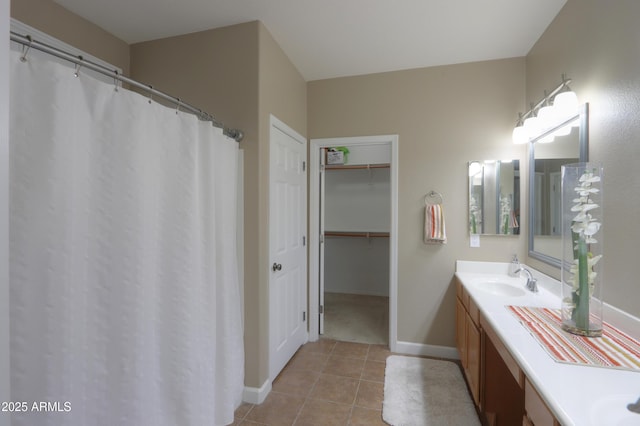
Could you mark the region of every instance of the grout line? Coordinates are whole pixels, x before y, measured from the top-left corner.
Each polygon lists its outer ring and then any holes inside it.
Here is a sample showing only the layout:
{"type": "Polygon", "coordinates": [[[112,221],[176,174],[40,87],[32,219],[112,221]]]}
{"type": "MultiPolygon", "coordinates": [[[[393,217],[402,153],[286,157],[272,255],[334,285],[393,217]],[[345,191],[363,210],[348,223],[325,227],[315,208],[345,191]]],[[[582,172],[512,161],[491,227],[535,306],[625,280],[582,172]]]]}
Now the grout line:
{"type": "Polygon", "coordinates": [[[354,396],[354,400],[350,410],[349,417],[347,424],[348,426],[351,422],[352,416],[353,416],[354,408],[356,407],[357,399],[359,393],[361,381],[359,380],[358,379],[358,384],[356,388],[356,391],[354,396]]]}

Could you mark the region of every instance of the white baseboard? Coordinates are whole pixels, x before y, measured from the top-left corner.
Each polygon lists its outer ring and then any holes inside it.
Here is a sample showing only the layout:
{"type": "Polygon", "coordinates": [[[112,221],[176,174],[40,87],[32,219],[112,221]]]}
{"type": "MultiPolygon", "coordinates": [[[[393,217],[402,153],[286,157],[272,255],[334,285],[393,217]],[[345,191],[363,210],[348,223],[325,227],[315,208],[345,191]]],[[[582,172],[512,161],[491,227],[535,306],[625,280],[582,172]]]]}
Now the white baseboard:
{"type": "Polygon", "coordinates": [[[266,398],[270,392],[272,388],[272,383],[268,378],[260,388],[258,388],[245,386],[243,392],[243,401],[248,403],[255,404],[261,404],[266,398]]]}
{"type": "Polygon", "coordinates": [[[459,356],[457,349],[453,347],[440,346],[398,341],[395,346],[395,352],[400,354],[426,356],[441,358],[453,359],[458,360],[459,356]]]}

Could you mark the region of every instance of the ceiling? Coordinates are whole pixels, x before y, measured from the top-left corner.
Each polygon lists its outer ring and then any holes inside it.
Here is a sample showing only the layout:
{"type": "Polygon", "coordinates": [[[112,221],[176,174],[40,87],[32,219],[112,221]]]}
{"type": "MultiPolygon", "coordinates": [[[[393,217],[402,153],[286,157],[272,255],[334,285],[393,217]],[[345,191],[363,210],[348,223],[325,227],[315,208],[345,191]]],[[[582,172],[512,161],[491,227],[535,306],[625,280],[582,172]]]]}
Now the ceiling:
{"type": "Polygon", "coordinates": [[[345,76],[513,57],[525,56],[563,6],[567,0],[108,0],[53,0],[64,7],[94,23],[130,44],[257,20],[263,23],[307,81],[345,76]]]}

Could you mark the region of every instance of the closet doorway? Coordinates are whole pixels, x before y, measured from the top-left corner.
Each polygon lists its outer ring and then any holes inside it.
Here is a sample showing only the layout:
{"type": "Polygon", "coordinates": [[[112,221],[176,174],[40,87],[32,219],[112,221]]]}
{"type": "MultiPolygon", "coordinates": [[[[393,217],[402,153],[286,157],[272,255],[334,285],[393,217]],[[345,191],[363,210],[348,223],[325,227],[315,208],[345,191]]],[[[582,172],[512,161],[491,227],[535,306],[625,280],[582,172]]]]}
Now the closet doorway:
{"type": "Polygon", "coordinates": [[[396,306],[397,284],[397,179],[398,135],[320,139],[311,139],[310,156],[310,242],[309,338],[314,341],[323,336],[339,340],[388,345],[394,351],[397,340],[397,319],[396,306]],[[343,164],[327,164],[327,150],[343,146],[349,151],[343,164]]]}

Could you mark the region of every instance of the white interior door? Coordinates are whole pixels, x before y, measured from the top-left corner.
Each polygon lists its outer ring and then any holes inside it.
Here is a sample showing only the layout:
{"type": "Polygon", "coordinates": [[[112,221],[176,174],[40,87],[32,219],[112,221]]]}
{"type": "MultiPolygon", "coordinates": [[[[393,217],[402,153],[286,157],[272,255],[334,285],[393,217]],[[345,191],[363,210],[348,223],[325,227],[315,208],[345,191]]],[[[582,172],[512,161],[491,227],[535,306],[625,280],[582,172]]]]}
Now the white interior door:
{"type": "Polygon", "coordinates": [[[270,142],[270,214],[269,218],[270,250],[270,277],[269,284],[270,306],[270,379],[274,380],[299,347],[307,341],[307,255],[306,240],[307,218],[307,203],[306,140],[279,120],[271,115],[270,142]]]}

